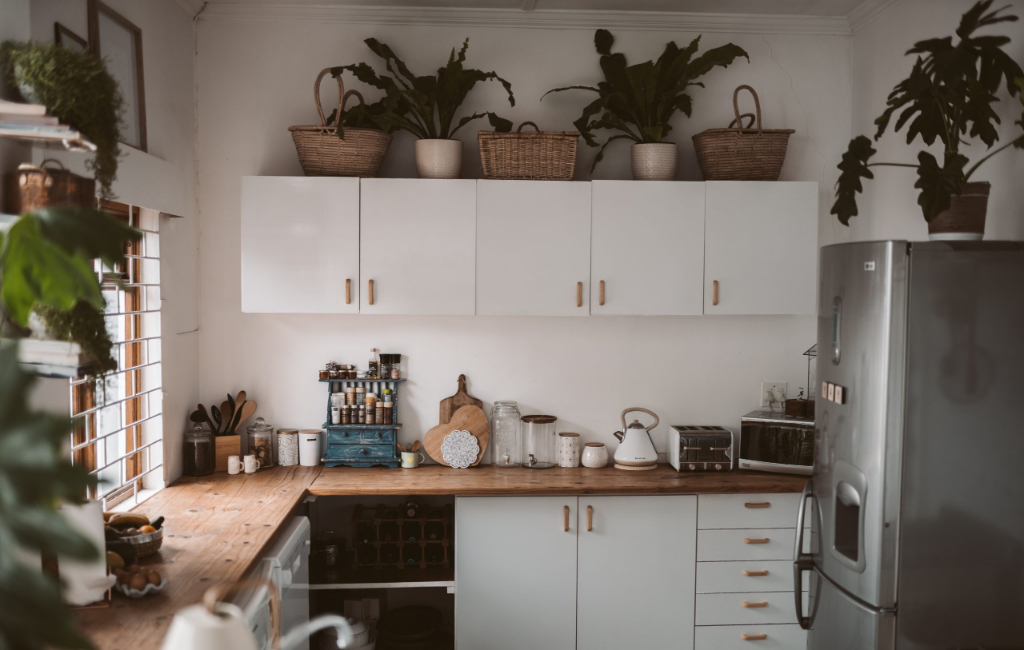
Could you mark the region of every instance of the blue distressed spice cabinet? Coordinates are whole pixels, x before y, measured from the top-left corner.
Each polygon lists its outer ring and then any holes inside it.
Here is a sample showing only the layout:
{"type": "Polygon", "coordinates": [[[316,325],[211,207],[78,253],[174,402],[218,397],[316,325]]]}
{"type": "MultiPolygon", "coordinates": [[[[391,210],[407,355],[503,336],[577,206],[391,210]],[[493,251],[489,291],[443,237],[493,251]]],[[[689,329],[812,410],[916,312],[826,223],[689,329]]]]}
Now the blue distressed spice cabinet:
{"type": "Polygon", "coordinates": [[[369,467],[377,465],[397,467],[401,464],[397,448],[398,430],[402,427],[398,422],[398,386],[405,379],[322,379],[318,382],[328,384],[328,396],[326,408],[327,417],[324,426],[327,433],[327,445],[323,461],[327,467],[347,466],[354,467],[369,467]],[[378,393],[385,388],[391,388],[394,402],[392,424],[331,424],[331,395],[338,392],[344,393],[346,387],[365,387],[368,392],[378,393]]]}

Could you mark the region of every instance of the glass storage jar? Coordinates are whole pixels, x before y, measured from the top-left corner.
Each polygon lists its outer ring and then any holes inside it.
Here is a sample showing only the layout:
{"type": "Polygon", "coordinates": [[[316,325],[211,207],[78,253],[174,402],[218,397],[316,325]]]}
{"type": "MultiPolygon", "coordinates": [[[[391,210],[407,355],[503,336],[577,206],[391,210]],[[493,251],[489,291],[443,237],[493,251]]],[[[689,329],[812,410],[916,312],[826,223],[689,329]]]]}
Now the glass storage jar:
{"type": "Polygon", "coordinates": [[[184,438],[183,465],[183,474],[190,476],[203,476],[211,474],[215,471],[215,456],[213,436],[212,432],[204,429],[197,423],[192,430],[185,433],[184,438]]]}
{"type": "Polygon", "coordinates": [[[521,417],[522,427],[522,466],[531,469],[542,469],[554,467],[556,463],[556,442],[555,427],[556,417],[549,415],[529,415],[521,417]]]}
{"type": "Polygon", "coordinates": [[[520,424],[521,414],[515,401],[495,401],[491,414],[492,454],[492,463],[496,466],[518,466],[521,462],[521,449],[520,424]]]}
{"type": "Polygon", "coordinates": [[[255,422],[247,427],[248,454],[254,455],[256,459],[260,461],[260,469],[262,469],[273,466],[272,439],[273,427],[265,422],[264,418],[258,417],[255,422]]]}

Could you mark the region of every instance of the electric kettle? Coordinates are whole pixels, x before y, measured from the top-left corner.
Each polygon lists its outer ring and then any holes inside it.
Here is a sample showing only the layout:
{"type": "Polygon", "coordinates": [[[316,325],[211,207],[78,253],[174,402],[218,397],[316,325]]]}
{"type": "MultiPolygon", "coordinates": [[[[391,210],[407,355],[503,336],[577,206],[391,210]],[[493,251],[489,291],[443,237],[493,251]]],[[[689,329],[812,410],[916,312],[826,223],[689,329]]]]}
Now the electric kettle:
{"type": "Polygon", "coordinates": [[[621,414],[622,430],[612,433],[621,442],[614,454],[615,468],[629,470],[654,470],[659,458],[649,431],[656,428],[660,421],[657,415],[648,409],[634,407],[625,409],[621,414]],[[626,414],[632,412],[642,412],[654,417],[654,424],[649,427],[644,427],[637,419],[626,426],[626,414]]]}

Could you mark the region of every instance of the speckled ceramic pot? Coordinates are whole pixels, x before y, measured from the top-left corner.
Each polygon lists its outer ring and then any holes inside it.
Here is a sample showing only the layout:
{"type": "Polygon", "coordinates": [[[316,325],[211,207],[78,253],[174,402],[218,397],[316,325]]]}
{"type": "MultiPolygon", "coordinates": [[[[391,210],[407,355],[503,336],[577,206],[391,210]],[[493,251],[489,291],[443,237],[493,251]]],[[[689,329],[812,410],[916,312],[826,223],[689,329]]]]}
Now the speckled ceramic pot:
{"type": "Polygon", "coordinates": [[[455,179],[459,177],[461,169],[463,144],[461,140],[445,139],[420,139],[415,142],[415,156],[417,171],[420,178],[443,179],[455,179]]]}
{"type": "Polygon", "coordinates": [[[609,458],[607,449],[603,443],[599,443],[591,442],[586,444],[583,449],[582,456],[582,466],[589,468],[602,468],[606,466],[609,458]]]}
{"type": "Polygon", "coordinates": [[[670,181],[675,180],[678,167],[678,149],[675,143],[644,143],[631,145],[631,153],[632,171],[634,180],[663,181],[670,181]]]}

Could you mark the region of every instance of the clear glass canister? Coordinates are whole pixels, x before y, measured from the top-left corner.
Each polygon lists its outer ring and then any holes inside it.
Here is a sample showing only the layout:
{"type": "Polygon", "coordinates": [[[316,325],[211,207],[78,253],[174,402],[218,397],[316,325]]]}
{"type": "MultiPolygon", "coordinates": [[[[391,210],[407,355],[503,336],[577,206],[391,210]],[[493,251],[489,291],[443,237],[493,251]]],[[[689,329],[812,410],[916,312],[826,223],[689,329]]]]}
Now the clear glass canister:
{"type": "Polygon", "coordinates": [[[271,425],[267,424],[263,418],[259,417],[255,422],[247,427],[248,454],[254,455],[260,463],[260,469],[273,466],[272,439],[274,429],[271,425]]]}
{"type": "Polygon", "coordinates": [[[556,442],[555,427],[556,417],[549,415],[530,415],[521,417],[522,429],[522,467],[534,469],[544,469],[556,466],[556,442]]]}
{"type": "Polygon", "coordinates": [[[290,466],[299,464],[298,451],[298,431],[295,429],[278,429],[277,436],[277,446],[278,452],[277,456],[278,464],[282,466],[290,466]]]}
{"type": "Polygon", "coordinates": [[[491,415],[492,453],[492,463],[496,466],[518,466],[521,462],[520,413],[516,401],[496,401],[491,415]]]}
{"type": "Polygon", "coordinates": [[[211,474],[215,471],[215,454],[213,436],[212,432],[204,429],[197,423],[193,430],[185,433],[184,438],[183,467],[183,474],[190,476],[203,476],[211,474]]]}

